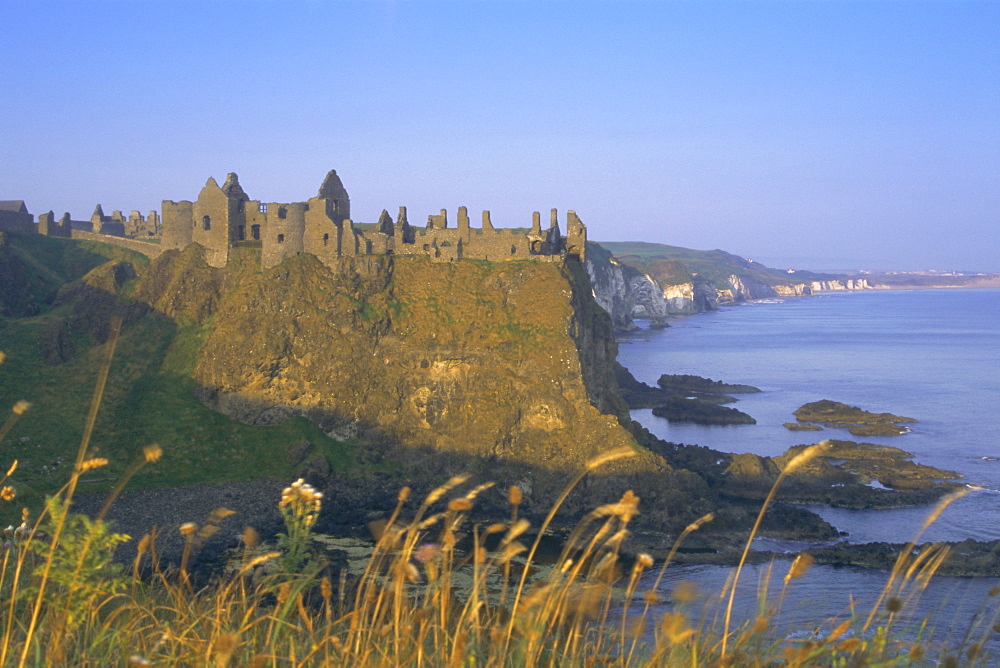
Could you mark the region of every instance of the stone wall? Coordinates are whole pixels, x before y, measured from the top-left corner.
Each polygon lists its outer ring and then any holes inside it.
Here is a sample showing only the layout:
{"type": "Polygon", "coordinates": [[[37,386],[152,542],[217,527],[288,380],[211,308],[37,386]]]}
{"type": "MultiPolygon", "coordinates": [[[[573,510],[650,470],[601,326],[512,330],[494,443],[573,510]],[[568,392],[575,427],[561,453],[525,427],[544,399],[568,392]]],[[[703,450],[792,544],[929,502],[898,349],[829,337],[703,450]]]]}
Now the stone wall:
{"type": "MultiPolygon", "coordinates": [[[[98,204],[85,231],[121,238],[127,233],[161,234],[161,250],[181,250],[195,242],[205,249],[205,260],[210,266],[222,268],[228,264],[232,247],[260,248],[261,268],[272,267],[295,255],[310,253],[330,267],[340,258],[364,255],[408,255],[427,256],[434,262],[453,262],[467,258],[492,261],[525,260],[560,263],[566,256],[584,261],[586,252],[586,228],[573,211],[567,211],[567,237],[562,237],[556,209],[551,209],[549,227],[542,229],[539,212],[533,214],[531,228],[495,229],[488,211],[483,211],[481,228],[472,228],[466,206],[457,209],[457,227],[449,227],[447,210],[428,217],[427,228],[419,230],[408,223],[405,207],[401,207],[395,224],[385,209],[375,225],[358,226],[350,219],[350,199],[334,169],[328,173],[316,196],[306,202],[280,203],[251,200],[240,185],[236,173],[230,173],[222,186],[210,177],[195,201],[162,201],[162,220],[152,211],[147,222],[136,210],[126,219],[119,210],[107,217],[98,204]]],[[[57,223],[49,217],[38,228],[43,234],[69,236],[71,228],[79,230],[80,225],[57,223]]]]}
{"type": "Polygon", "coordinates": [[[457,214],[457,227],[449,227],[447,210],[430,216],[425,230],[417,230],[408,224],[404,206],[394,224],[385,210],[374,226],[359,228],[350,218],[350,203],[348,195],[335,171],[330,171],[315,198],[299,203],[262,203],[250,200],[239,184],[237,175],[231,173],[222,187],[210,178],[194,203],[163,201],[162,235],[164,248],[182,249],[192,242],[207,248],[206,260],[211,266],[222,267],[228,262],[229,249],[236,245],[261,247],[261,266],[267,268],[299,253],[311,253],[330,266],[337,258],[361,255],[426,255],[434,262],[450,262],[462,259],[560,261],[567,255],[584,260],[586,249],[586,228],[573,211],[567,213],[567,238],[561,236],[556,209],[551,211],[549,227],[542,230],[539,213],[534,213],[531,229],[494,229],[488,211],[483,211],[481,228],[472,228],[466,207],[459,207],[457,214]]]}
{"type": "Polygon", "coordinates": [[[158,257],[165,249],[159,244],[135,240],[122,237],[117,237],[96,233],[79,230],[71,230],[70,234],[70,238],[82,240],[95,241],[117,246],[140,253],[152,259],[158,257]]]}
{"type": "Polygon", "coordinates": [[[0,230],[29,233],[34,231],[35,229],[33,216],[28,211],[23,201],[18,200],[0,202],[0,230]]]}

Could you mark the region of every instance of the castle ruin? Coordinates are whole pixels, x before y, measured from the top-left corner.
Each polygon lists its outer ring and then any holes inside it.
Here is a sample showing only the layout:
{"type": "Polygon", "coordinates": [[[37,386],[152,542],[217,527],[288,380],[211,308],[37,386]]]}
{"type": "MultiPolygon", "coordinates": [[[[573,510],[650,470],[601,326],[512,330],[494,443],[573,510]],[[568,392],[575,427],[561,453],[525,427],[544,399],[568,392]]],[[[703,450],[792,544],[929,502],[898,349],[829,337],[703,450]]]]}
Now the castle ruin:
{"type": "Polygon", "coordinates": [[[425,255],[437,262],[449,262],[461,259],[561,261],[564,257],[586,258],[586,227],[572,210],[567,212],[567,235],[562,237],[556,211],[552,210],[548,228],[542,229],[539,212],[534,213],[530,229],[493,228],[489,211],[483,211],[481,228],[471,227],[466,207],[458,208],[456,227],[449,227],[446,210],[428,217],[427,228],[414,227],[408,222],[405,207],[400,207],[397,219],[393,221],[385,209],[375,224],[360,224],[352,222],[349,197],[336,171],[332,169],[327,175],[316,196],[305,202],[287,203],[266,203],[250,199],[241,186],[235,173],[230,173],[222,186],[210,177],[195,201],[163,201],[161,246],[164,250],[184,248],[194,242],[206,249],[206,260],[211,266],[222,267],[227,264],[232,249],[244,247],[261,249],[261,267],[272,267],[288,257],[309,252],[326,264],[339,257],[380,254],[425,255]]]}

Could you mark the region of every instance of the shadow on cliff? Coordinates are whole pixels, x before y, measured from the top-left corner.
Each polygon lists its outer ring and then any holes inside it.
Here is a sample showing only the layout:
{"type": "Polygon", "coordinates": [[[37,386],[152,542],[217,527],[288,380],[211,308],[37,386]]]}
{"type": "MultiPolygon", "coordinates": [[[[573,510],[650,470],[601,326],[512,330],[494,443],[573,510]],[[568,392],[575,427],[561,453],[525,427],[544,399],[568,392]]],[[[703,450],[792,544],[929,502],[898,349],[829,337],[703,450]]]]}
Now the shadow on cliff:
{"type": "MultiPolygon", "coordinates": [[[[118,529],[135,537],[118,554],[125,562],[133,558],[138,537],[159,526],[165,562],[177,562],[183,544],[176,527],[185,522],[204,523],[214,508],[227,507],[236,513],[220,521],[201,551],[205,569],[217,566],[226,548],[235,546],[243,526],[254,526],[267,538],[282,530],[276,505],[289,472],[305,478],[327,494],[317,530],[340,535],[364,535],[369,522],[387,518],[403,485],[413,488],[408,513],[432,490],[456,474],[472,476],[455,494],[464,496],[472,486],[494,482],[476,500],[474,519],[493,521],[510,516],[508,489],[516,485],[525,497],[519,512],[538,523],[568,481],[584,467],[592,444],[567,457],[552,447],[574,447],[568,435],[553,441],[551,425],[522,433],[530,448],[534,433],[538,450],[529,461],[511,448],[473,448],[477,453],[405,444],[376,424],[324,405],[304,409],[294,401],[239,399],[258,424],[284,424],[297,413],[309,419],[325,436],[276,442],[255,450],[236,440],[187,444],[188,468],[203,480],[232,480],[191,485],[178,478],[138,478],[140,485],[168,484],[166,488],[126,491],[108,513],[118,529]],[[347,440],[345,461],[331,461],[329,437],[347,440]],[[250,480],[233,480],[231,469],[239,467],[250,480]],[[201,460],[189,451],[197,445],[201,460]]],[[[38,340],[39,351],[51,365],[65,364],[107,340],[111,318],[123,319],[123,335],[134,347],[127,358],[116,361],[120,375],[113,381],[107,405],[117,408],[104,433],[167,441],[178,438],[176,421],[198,419],[200,413],[170,417],[177,406],[150,406],[151,398],[164,399],[157,382],[172,382],[175,395],[188,387],[210,405],[219,401],[218,390],[185,376],[196,363],[203,339],[227,296],[240,294],[229,308],[239,311],[265,300],[275,314],[299,307],[283,297],[297,285],[255,285],[252,271],[245,268],[211,269],[196,251],[170,252],[143,268],[119,259],[103,264],[60,290],[38,340]]],[[[676,464],[683,462],[678,450],[632,427],[632,437],[640,441],[636,459],[618,461],[588,473],[561,506],[558,526],[569,526],[586,513],[632,489],[642,500],[635,527],[670,535],[710,511],[718,515],[713,527],[719,533],[750,527],[755,510],[751,506],[724,500],[713,480],[676,464]]],[[[568,334],[589,359],[583,366],[583,395],[573,400],[586,407],[589,400],[607,410],[622,406],[612,383],[613,336],[606,318],[580,288],[577,276],[569,278],[575,300],[568,334]]],[[[343,322],[320,322],[315,331],[341,337],[356,325],[388,332],[377,312],[405,312],[409,305],[396,294],[374,291],[357,276],[335,295],[346,310],[343,322]]],[[[530,280],[550,280],[552,267],[526,267],[524,276],[504,275],[509,268],[472,265],[438,267],[435,272],[482,275],[486,289],[504,294],[503,305],[478,303],[478,308],[521,316],[521,303],[506,303],[523,289],[527,304],[540,319],[549,315],[530,292],[530,280]]],[[[308,258],[273,270],[309,283],[308,294],[322,304],[330,303],[308,258]]],[[[769,527],[779,531],[812,515],[780,504],[769,515],[769,527]]],[[[557,347],[526,345],[538,363],[566,373],[557,347]]],[[[437,299],[440,286],[412,286],[434,307],[436,320],[452,318],[454,309],[437,299]]],[[[79,497],[77,509],[94,513],[104,501],[101,494],[79,497]]],[[[464,336],[477,335],[491,323],[481,320],[454,328],[464,336]]],[[[507,321],[496,336],[528,336],[507,321]]],[[[531,369],[524,382],[546,382],[545,369],[531,369]]],[[[300,321],[291,322],[291,335],[313,315],[304,306],[300,321]]],[[[566,385],[545,390],[557,398],[576,390],[566,385]]],[[[376,283],[390,289],[394,277],[380,277],[376,283]]],[[[611,421],[629,422],[619,409],[611,421]]],[[[183,436],[191,440],[200,428],[183,436]]],[[[256,361],[268,368],[268,358],[256,361]]],[[[139,449],[149,441],[131,444],[139,449]]]]}

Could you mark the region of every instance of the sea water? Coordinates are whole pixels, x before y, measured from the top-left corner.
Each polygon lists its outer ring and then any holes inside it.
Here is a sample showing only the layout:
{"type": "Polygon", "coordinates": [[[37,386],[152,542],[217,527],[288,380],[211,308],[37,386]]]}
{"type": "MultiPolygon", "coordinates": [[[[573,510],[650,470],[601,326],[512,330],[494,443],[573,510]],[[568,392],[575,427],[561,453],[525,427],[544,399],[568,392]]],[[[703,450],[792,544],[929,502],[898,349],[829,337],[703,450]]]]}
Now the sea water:
{"type": "MultiPolygon", "coordinates": [[[[632,411],[634,418],[663,440],[708,446],[726,452],[777,456],[793,445],[835,438],[891,445],[913,453],[916,462],[959,472],[976,490],[952,504],[924,534],[921,541],[995,540],[1000,534],[1000,290],[951,290],[869,291],[754,302],[673,320],[664,330],[643,329],[620,340],[618,360],[641,381],[654,385],[661,374],[690,374],[759,387],[760,394],[740,395],[735,407],[757,419],[756,425],[706,426],[668,422],[645,410],[632,411]],[[796,421],[792,412],[802,404],[822,399],[834,400],[875,412],[888,412],[917,419],[907,435],[855,438],[844,430],[829,429],[819,432],[788,431],[782,424],[796,421]]],[[[809,623],[844,610],[851,600],[866,597],[885,576],[877,570],[818,567],[795,589],[790,610],[803,605],[807,613],[784,618],[785,623],[809,623]]],[[[850,542],[886,541],[903,543],[915,537],[930,507],[883,510],[850,510],[815,507],[811,508],[847,535],[850,542]]],[[[953,635],[961,633],[975,609],[1000,580],[988,578],[938,578],[923,599],[927,609],[947,610],[954,620],[937,619],[938,625],[953,635]]],[[[715,567],[676,568],[671,578],[691,578],[708,585],[725,577],[726,570],[715,567]]]]}

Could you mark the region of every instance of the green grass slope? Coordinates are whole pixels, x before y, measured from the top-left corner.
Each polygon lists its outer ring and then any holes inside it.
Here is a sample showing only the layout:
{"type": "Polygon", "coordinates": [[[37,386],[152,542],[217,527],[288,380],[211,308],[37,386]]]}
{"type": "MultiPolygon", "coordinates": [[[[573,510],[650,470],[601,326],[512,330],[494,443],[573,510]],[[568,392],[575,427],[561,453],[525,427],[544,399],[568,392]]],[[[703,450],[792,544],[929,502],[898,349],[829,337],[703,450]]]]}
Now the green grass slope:
{"type": "Polygon", "coordinates": [[[793,282],[787,273],[718,249],[708,251],[696,250],[663,244],[644,242],[603,242],[597,242],[612,253],[618,261],[640,270],[654,278],[661,285],[674,285],[691,281],[695,275],[720,287],[727,287],[726,281],[730,276],[735,275],[769,285],[775,285],[838,278],[834,276],[802,271],[796,271],[793,282]]]}

